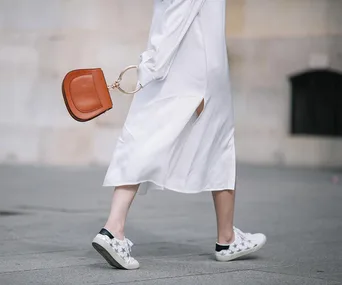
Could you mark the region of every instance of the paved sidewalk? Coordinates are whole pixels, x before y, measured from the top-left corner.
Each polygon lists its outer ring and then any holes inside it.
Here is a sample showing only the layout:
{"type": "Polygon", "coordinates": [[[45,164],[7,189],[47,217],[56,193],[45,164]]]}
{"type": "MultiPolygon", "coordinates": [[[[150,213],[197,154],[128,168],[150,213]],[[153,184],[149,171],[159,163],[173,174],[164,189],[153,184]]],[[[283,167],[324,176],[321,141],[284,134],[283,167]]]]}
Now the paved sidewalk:
{"type": "Polygon", "coordinates": [[[187,195],[170,192],[150,192],[145,196],[137,196],[130,214],[126,234],[135,243],[134,254],[142,265],[139,271],[126,271],[111,269],[91,247],[91,240],[106,220],[112,191],[101,187],[106,168],[51,168],[0,166],[0,285],[35,284],[102,284],[134,284],[138,285],[153,284],[190,284],[233,285],[284,284],[295,285],[342,284],[342,170],[326,170],[284,169],[261,167],[241,166],[239,172],[236,218],[236,225],[246,231],[263,231],[269,239],[264,249],[250,257],[230,263],[219,263],[213,260],[213,253],[216,229],[214,211],[210,194],[187,195]]]}

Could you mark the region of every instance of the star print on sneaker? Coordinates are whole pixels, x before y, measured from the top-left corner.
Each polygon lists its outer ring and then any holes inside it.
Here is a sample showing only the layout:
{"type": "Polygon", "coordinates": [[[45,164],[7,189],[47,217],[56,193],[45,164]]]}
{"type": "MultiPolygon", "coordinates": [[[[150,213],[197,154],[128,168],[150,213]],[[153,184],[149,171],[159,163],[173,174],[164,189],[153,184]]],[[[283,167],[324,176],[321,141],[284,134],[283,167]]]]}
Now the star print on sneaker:
{"type": "Polygon", "coordinates": [[[266,242],[266,237],[264,234],[258,233],[257,234],[245,233],[238,229],[239,228],[234,227],[235,239],[233,243],[224,245],[216,243],[216,249],[215,254],[216,260],[221,261],[230,261],[257,251],[258,250],[263,247],[266,242]]]}
{"type": "Polygon", "coordinates": [[[138,261],[134,259],[131,255],[131,248],[133,244],[129,239],[125,238],[122,240],[116,239],[110,232],[105,229],[101,229],[101,231],[97,234],[92,243],[93,247],[100,253],[111,266],[121,269],[128,269],[126,270],[134,269],[138,269],[139,265],[138,261]]]}

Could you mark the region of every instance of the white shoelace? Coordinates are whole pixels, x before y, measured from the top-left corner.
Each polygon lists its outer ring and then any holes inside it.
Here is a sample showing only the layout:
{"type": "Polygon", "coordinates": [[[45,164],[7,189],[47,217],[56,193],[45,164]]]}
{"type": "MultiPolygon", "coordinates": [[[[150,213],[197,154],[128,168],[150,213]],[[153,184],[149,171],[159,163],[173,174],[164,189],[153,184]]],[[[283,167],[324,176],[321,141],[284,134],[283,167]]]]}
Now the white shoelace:
{"type": "Polygon", "coordinates": [[[249,235],[250,237],[251,233],[245,233],[243,232],[239,229],[235,227],[233,227],[235,233],[239,234],[237,235],[242,239],[240,240],[251,242],[251,240],[249,239],[249,235]]]}
{"type": "Polygon", "coordinates": [[[237,234],[238,232],[240,236],[241,235],[247,237],[249,235],[251,235],[251,233],[245,233],[239,229],[234,226],[233,228],[235,232],[236,230],[237,234]]]}
{"type": "Polygon", "coordinates": [[[130,254],[132,246],[134,245],[132,241],[127,238],[125,238],[125,241],[124,239],[126,246],[126,248],[130,254]]]}
{"type": "Polygon", "coordinates": [[[132,257],[131,256],[132,246],[134,245],[132,241],[127,238],[124,239],[125,243],[125,248],[127,251],[129,255],[128,259],[128,263],[129,263],[135,259],[132,257]]]}

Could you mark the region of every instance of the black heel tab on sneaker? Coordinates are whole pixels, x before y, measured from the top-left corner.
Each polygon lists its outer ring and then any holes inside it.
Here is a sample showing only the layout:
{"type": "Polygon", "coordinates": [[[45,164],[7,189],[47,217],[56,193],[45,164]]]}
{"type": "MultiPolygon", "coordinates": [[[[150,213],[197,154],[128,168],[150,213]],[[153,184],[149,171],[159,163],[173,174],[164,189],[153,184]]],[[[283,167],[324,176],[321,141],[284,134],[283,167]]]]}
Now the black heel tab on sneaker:
{"type": "Polygon", "coordinates": [[[230,246],[231,245],[221,245],[217,243],[216,244],[216,250],[215,248],[216,252],[219,252],[223,250],[228,250],[230,246]]]}
{"type": "Polygon", "coordinates": [[[100,234],[108,236],[110,239],[113,239],[114,237],[109,231],[104,228],[102,228],[99,233],[100,234]]]}

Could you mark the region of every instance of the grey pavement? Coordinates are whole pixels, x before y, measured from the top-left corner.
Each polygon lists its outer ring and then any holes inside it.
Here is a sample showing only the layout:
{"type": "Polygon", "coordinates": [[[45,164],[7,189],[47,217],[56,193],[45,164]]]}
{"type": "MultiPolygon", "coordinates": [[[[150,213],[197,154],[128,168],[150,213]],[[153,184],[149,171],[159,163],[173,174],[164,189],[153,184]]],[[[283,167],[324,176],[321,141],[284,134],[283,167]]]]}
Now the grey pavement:
{"type": "Polygon", "coordinates": [[[246,285],[271,284],[332,284],[342,284],[342,171],[292,168],[259,167],[241,165],[238,170],[238,188],[236,212],[236,225],[243,230],[254,232],[264,232],[268,238],[266,246],[259,252],[243,259],[227,263],[216,262],[213,258],[216,228],[214,211],[210,193],[191,195],[152,191],[144,196],[138,195],[130,212],[126,233],[135,244],[132,251],[142,265],[138,271],[125,271],[113,269],[91,248],[91,240],[104,223],[110,206],[111,189],[101,187],[106,169],[98,167],[82,168],[72,168],[16,166],[4,166],[0,167],[0,285],[25,284],[102,284],[134,284],[138,285],[153,284],[242,284],[246,285]]]}

